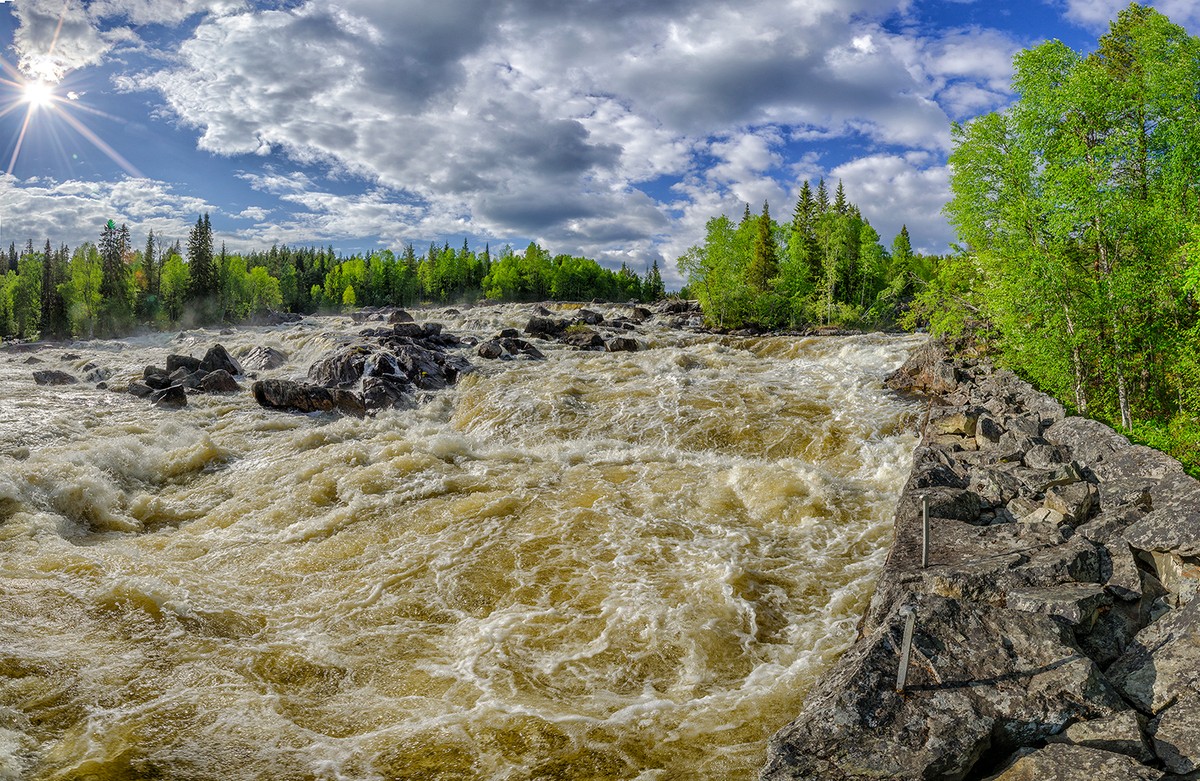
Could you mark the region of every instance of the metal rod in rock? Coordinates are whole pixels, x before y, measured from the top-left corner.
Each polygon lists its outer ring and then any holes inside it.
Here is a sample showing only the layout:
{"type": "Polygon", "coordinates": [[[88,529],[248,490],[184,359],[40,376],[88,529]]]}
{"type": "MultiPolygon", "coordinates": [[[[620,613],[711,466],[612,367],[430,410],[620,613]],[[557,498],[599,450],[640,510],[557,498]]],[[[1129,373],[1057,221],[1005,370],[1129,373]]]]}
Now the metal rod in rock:
{"type": "Polygon", "coordinates": [[[923,529],[922,544],[921,567],[927,569],[929,562],[930,526],[929,517],[928,497],[922,497],[922,509],[923,529]]]}
{"type": "Polygon", "coordinates": [[[911,652],[912,638],[915,625],[915,611],[912,607],[906,606],[899,610],[899,615],[904,615],[906,619],[900,652],[900,659],[895,690],[899,694],[904,694],[911,652]]]}

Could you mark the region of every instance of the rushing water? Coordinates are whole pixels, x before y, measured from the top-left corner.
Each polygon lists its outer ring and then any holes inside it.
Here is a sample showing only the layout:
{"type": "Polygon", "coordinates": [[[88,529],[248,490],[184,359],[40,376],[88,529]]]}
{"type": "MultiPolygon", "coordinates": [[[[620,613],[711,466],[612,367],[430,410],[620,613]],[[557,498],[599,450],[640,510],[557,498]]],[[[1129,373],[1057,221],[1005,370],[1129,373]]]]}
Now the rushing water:
{"type": "MultiPolygon", "coordinates": [[[[220,340],[235,354],[254,345],[274,345],[290,354],[290,365],[263,376],[295,376],[359,325],[331,317],[286,327],[190,332],[50,348],[33,354],[0,353],[0,779],[422,779],[752,779],[762,764],[767,737],[797,713],[806,690],[848,643],[890,541],[890,516],[914,446],[913,406],[883,390],[880,381],[917,343],[912,337],[722,339],[657,329],[641,336],[650,348],[638,353],[584,353],[548,346],[546,362],[491,362],[418,408],[359,419],[263,411],[248,394],[194,397],[183,411],[160,411],[142,399],[84,384],[59,389],[34,386],[32,369],[62,368],[80,375],[89,361],[114,370],[116,387],[174,351],[196,354],[220,340]]],[[[496,306],[438,319],[452,332],[482,335],[523,323],[528,310],[496,306]]]]}

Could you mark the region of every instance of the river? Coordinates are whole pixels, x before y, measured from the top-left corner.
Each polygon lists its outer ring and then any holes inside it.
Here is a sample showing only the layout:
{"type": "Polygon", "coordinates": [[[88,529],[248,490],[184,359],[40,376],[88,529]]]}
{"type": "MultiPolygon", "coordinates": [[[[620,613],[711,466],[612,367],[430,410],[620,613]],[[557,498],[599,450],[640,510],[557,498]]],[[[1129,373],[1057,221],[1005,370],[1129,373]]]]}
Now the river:
{"type": "MultiPolygon", "coordinates": [[[[848,644],[888,549],[893,509],[915,448],[914,405],[881,386],[921,338],[887,336],[734,338],[650,328],[639,336],[648,349],[634,353],[579,352],[542,343],[546,361],[489,362],[465,352],[480,369],[418,406],[362,419],[265,411],[248,394],[192,396],[184,411],[159,410],[144,400],[84,383],[54,389],[33,384],[32,369],[61,368],[81,377],[88,363],[113,371],[116,388],[175,351],[199,356],[218,341],[236,355],[258,344],[287,352],[288,365],[260,376],[294,377],[360,325],[338,316],[286,326],[178,332],[0,355],[0,779],[26,781],[392,779],[754,779],[770,735],[798,713],[806,690],[848,644]]],[[[418,313],[457,334],[486,335],[525,323],[529,308],[506,306],[418,313]]]]}

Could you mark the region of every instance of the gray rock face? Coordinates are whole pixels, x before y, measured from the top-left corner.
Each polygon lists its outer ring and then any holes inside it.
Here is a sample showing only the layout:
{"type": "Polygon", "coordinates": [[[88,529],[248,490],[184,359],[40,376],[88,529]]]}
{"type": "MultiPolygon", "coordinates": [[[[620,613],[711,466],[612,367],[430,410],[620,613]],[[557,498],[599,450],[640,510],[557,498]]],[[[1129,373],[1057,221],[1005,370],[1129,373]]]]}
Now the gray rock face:
{"type": "Polygon", "coordinates": [[[1062,744],[1050,744],[1041,749],[1022,752],[1013,764],[1001,773],[990,777],[987,781],[1158,781],[1163,778],[1162,772],[1141,764],[1137,760],[1123,754],[1085,746],[1062,744]]]}
{"type": "Polygon", "coordinates": [[[234,376],[243,375],[243,370],[239,363],[229,353],[223,345],[217,344],[208,350],[200,363],[199,371],[206,373],[223,370],[234,376]]]}
{"type": "Polygon", "coordinates": [[[1126,779],[1200,777],[1200,565],[1200,486],[1171,458],[1130,442],[1096,421],[1064,416],[1064,409],[1006,371],[946,357],[943,348],[931,341],[887,381],[892,388],[936,394],[909,477],[896,508],[894,541],[854,645],[810,693],[802,714],[773,738],[762,779],[1087,779],[1126,779]],[[908,686],[901,697],[894,690],[904,606],[916,607],[917,621],[908,686]],[[922,568],[922,499],[928,499],[931,530],[928,568],[922,568]]]}
{"type": "Polygon", "coordinates": [[[188,404],[186,392],[183,386],[179,385],[172,385],[167,388],[162,390],[156,391],[150,397],[155,406],[166,409],[179,409],[184,407],[188,404]]]}
{"type": "Polygon", "coordinates": [[[213,393],[233,393],[241,390],[241,386],[236,381],[227,371],[221,370],[205,374],[200,382],[200,387],[203,391],[213,393]]]}

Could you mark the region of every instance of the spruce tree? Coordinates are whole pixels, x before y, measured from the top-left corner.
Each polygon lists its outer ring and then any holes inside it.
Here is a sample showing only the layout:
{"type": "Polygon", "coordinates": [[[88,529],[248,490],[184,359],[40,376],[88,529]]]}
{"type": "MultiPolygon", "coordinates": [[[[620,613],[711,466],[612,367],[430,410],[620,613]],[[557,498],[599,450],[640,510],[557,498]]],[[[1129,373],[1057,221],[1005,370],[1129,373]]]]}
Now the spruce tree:
{"type": "Polygon", "coordinates": [[[210,317],[214,314],[210,311],[217,297],[219,280],[213,253],[212,233],[208,213],[198,218],[196,224],[189,235],[187,250],[188,262],[191,280],[190,299],[201,304],[203,316],[210,317]]]}
{"type": "Polygon", "coordinates": [[[774,239],[772,222],[769,212],[769,204],[764,200],[763,212],[759,218],[750,261],[747,270],[747,283],[752,290],[758,293],[766,292],[771,289],[771,281],[779,274],[778,248],[774,239]]]}
{"type": "Polygon", "coordinates": [[[131,322],[132,310],[129,294],[129,279],[128,268],[125,263],[125,256],[129,248],[129,234],[127,226],[116,227],[114,221],[109,220],[102,232],[98,247],[101,259],[101,278],[99,291],[101,300],[98,325],[100,333],[114,337],[120,335],[131,322]]]}
{"type": "Polygon", "coordinates": [[[819,181],[816,196],[816,216],[825,215],[829,210],[829,199],[825,181],[822,177],[819,181]]]}
{"type": "Polygon", "coordinates": [[[845,215],[849,213],[851,208],[847,201],[842,180],[839,179],[835,194],[834,204],[833,207],[835,212],[840,215],[845,215]]]}

